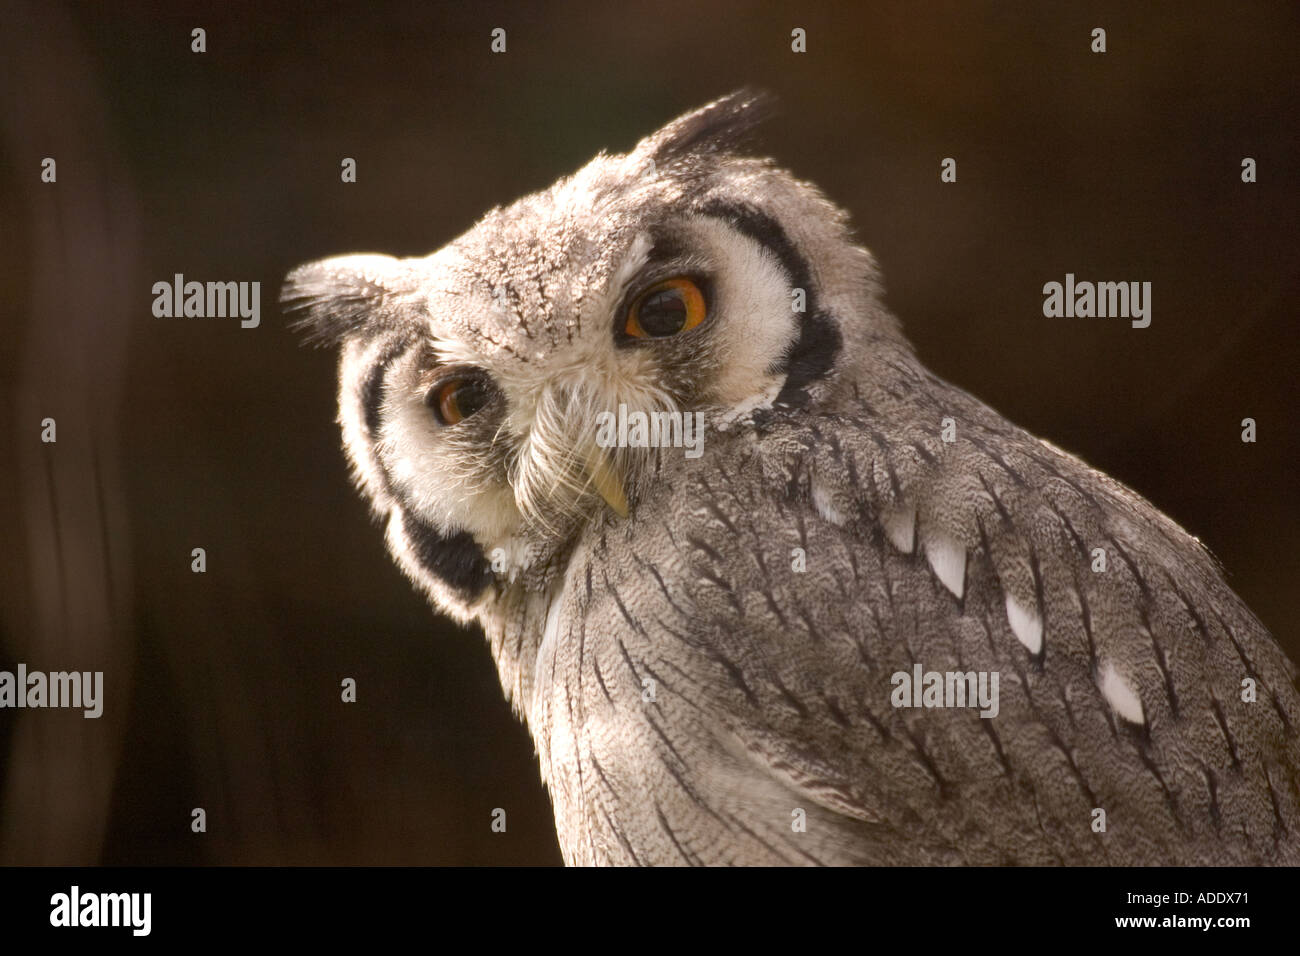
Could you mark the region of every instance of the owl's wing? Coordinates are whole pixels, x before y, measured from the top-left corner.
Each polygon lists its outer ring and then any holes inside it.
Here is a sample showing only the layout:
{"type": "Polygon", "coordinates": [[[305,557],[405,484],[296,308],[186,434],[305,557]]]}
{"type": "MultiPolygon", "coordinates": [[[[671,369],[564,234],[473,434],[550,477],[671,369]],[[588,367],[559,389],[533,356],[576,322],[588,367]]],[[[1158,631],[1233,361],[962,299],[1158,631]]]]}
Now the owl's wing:
{"type": "MultiPolygon", "coordinates": [[[[790,797],[778,820],[736,820],[742,829],[785,844],[778,853],[835,862],[1095,863],[1296,862],[1299,816],[1296,669],[1223,579],[1200,544],[1132,492],[962,396],[961,430],[951,444],[925,432],[885,443],[865,417],[820,417],[814,426],[779,427],[683,475],[666,502],[645,508],[631,525],[632,563],[595,562],[642,657],[625,655],[634,673],[649,673],[698,714],[699,727],[718,726],[761,778],[776,782],[790,797]],[[647,541],[669,537],[673,559],[657,561],[647,541]]],[[[752,814],[774,816],[779,808],[755,799],[752,814]]]]}

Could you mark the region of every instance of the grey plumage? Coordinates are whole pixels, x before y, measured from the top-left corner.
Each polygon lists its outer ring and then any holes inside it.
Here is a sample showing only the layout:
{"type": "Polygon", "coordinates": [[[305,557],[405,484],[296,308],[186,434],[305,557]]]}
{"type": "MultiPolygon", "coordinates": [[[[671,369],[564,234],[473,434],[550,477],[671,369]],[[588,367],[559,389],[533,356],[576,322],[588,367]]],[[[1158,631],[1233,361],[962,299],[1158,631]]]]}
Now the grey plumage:
{"type": "Polygon", "coordinates": [[[340,345],[340,424],[359,485],[383,521],[394,558],[441,611],[482,625],[507,694],[531,730],[552,797],[561,847],[568,863],[1300,863],[1296,670],[1195,540],[1135,493],[1020,428],[923,368],[881,300],[873,259],[849,237],[845,217],[811,186],[737,150],[762,101],[737,93],[673,122],[624,156],[600,156],[573,177],[487,216],[464,236],[424,260],[355,255],[302,266],[288,277],[283,297],[315,338],[340,345]],[[709,432],[700,458],[673,448],[595,449],[596,418],[622,404],[635,411],[703,411],[709,432]],[[999,673],[1000,710],[894,708],[891,674],[924,670],[999,673]],[[654,339],[628,335],[628,305],[668,276],[693,276],[709,306],[700,326],[654,339]],[[472,383],[473,411],[447,425],[429,407],[448,381],[472,383]]]}

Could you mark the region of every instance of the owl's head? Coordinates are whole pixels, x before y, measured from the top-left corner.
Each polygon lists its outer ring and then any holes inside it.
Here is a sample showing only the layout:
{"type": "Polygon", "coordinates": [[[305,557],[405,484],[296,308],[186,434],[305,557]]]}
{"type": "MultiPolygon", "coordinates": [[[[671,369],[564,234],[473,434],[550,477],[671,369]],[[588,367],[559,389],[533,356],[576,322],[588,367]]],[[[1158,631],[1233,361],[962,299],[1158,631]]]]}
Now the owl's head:
{"type": "Polygon", "coordinates": [[[486,216],[465,234],[426,258],[347,255],[304,265],[289,274],[281,297],[316,341],[341,346],[339,420],[357,482],[387,525],[388,545],[404,568],[442,608],[463,620],[506,588],[536,585],[540,569],[556,570],[576,536],[608,522],[634,521],[645,496],[671,492],[672,470],[684,460],[683,447],[635,447],[637,412],[680,428],[674,413],[699,413],[707,457],[710,436],[755,427],[784,414],[815,414],[856,379],[850,357],[870,351],[872,341],[899,343],[897,328],[879,304],[871,256],[850,240],[842,213],[812,188],[766,161],[737,154],[737,146],[765,113],[765,99],[741,92],[682,116],[622,155],[599,155],[577,173],[486,216]]]}

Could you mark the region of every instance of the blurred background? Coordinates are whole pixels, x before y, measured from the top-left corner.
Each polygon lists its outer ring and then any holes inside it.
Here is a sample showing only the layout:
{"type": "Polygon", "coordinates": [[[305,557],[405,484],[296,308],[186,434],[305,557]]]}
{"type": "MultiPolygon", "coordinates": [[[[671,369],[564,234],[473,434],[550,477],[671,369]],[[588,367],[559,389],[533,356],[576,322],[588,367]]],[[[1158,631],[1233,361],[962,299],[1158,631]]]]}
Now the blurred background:
{"type": "Polygon", "coordinates": [[[888,300],[928,365],[1023,425],[1134,487],[1213,549],[1236,589],[1296,658],[1299,654],[1296,388],[1300,262],[1296,72],[1300,11],[1295,3],[824,3],[450,4],[0,2],[0,322],[0,668],[104,670],[104,718],[86,721],[78,711],[0,711],[0,863],[558,864],[559,854],[528,736],[504,703],[483,638],[436,618],[395,568],[348,479],[335,422],[333,355],[300,347],[275,305],[284,272],[304,260],[344,252],[425,255],[468,228],[482,212],[570,173],[602,148],[620,151],[674,115],[746,83],[777,93],[782,112],[763,132],[763,149],[847,208],[884,270],[888,300]],[[1152,281],[1153,324],[1143,331],[1117,319],[1044,319],[1041,287],[1070,272],[1082,279],[1152,281]],[[188,279],[261,282],[261,327],[244,331],[236,319],[155,319],[151,286],[180,272],[188,279]],[[957,158],[958,183],[940,183],[941,158],[957,158]],[[1090,53],[1090,30],[1106,28],[1108,53],[1090,53]],[[341,158],[357,159],[358,182],[340,183],[341,158]],[[40,182],[42,158],[57,159],[57,185],[40,182]],[[492,28],[507,29],[507,53],[489,52],[492,28]],[[1241,183],[1242,157],[1258,161],[1258,183],[1241,183]],[[1257,419],[1258,443],[1240,442],[1242,418],[1257,419]],[[357,703],[340,702],[342,678],[357,679],[357,703]],[[43,418],[57,420],[57,444],[39,441],[43,418]],[[207,30],[207,53],[190,52],[193,27],[207,30]],[[790,52],[793,28],[807,30],[807,53],[790,52]],[[508,811],[507,833],[490,832],[495,807],[508,811]],[[207,573],[190,572],[194,547],[206,549],[207,573]],[[206,809],[207,833],[190,832],[194,807],[206,809]]]}

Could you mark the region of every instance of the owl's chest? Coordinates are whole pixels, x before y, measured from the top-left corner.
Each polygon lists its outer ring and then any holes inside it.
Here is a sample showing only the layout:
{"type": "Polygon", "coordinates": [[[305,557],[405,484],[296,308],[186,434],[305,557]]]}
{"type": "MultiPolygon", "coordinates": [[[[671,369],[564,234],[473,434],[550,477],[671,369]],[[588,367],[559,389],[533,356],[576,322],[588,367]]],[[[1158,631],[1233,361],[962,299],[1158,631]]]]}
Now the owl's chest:
{"type": "MultiPolygon", "coordinates": [[[[688,555],[672,547],[672,528],[644,540],[615,541],[597,536],[574,553],[561,588],[550,598],[541,621],[528,720],[553,802],[561,847],[569,863],[718,864],[784,864],[834,861],[838,850],[830,828],[811,838],[799,821],[819,812],[773,774],[762,755],[753,752],[733,719],[746,711],[746,676],[718,654],[718,646],[697,628],[690,577],[696,572],[688,555]]],[[[643,512],[642,531],[654,531],[649,512],[643,512]]]]}

